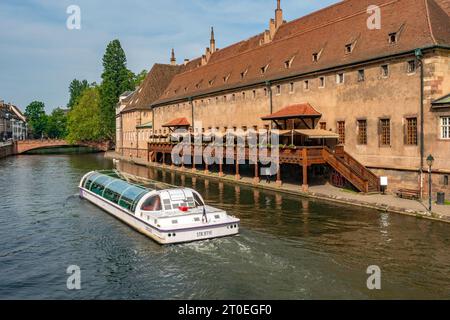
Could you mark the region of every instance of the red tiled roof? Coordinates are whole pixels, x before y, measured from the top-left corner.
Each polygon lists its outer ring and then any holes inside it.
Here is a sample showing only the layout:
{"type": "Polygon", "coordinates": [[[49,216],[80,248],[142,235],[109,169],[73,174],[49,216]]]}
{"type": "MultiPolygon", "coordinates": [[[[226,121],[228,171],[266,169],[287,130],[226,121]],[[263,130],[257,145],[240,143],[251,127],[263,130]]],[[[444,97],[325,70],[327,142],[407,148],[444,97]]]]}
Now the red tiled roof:
{"type": "MultiPolygon", "coordinates": [[[[448,14],[433,0],[346,0],[296,20],[281,25],[271,43],[260,45],[261,34],[213,53],[208,63],[204,66],[196,67],[190,62],[190,67],[175,76],[162,96],[151,105],[163,104],[191,97],[260,83],[281,78],[314,72],[327,69],[407,52],[412,52],[416,49],[441,44],[450,45],[450,20],[448,14]],[[381,8],[382,26],[381,30],[369,30],[367,26],[368,15],[367,11],[368,5],[377,5],[381,8]],[[394,44],[389,43],[389,34],[393,32],[399,32],[398,42],[394,44]],[[351,43],[355,45],[351,54],[346,53],[345,46],[351,43]],[[319,62],[313,62],[311,55],[316,52],[320,52],[319,62]],[[290,68],[286,68],[285,63],[294,57],[290,68]],[[261,73],[261,68],[268,65],[266,73],[261,73]],[[243,79],[240,74],[247,71],[243,79]]],[[[448,0],[438,0],[444,3],[448,0]]]]}
{"type": "Polygon", "coordinates": [[[122,113],[150,108],[151,103],[152,103],[160,97],[175,75],[184,70],[185,66],[176,66],[161,64],[155,64],[148,73],[143,82],[136,90],[135,92],[122,101],[126,103],[126,105],[122,113]]]}
{"type": "Polygon", "coordinates": [[[260,119],[264,120],[285,119],[299,118],[302,117],[321,117],[321,113],[316,110],[308,103],[304,103],[302,104],[298,104],[285,107],[278,111],[270,115],[265,116],[260,119]]]}
{"type": "Polygon", "coordinates": [[[165,124],[161,127],[179,127],[190,126],[190,125],[189,121],[185,118],[179,118],[175,119],[166,124],[165,124]]]}

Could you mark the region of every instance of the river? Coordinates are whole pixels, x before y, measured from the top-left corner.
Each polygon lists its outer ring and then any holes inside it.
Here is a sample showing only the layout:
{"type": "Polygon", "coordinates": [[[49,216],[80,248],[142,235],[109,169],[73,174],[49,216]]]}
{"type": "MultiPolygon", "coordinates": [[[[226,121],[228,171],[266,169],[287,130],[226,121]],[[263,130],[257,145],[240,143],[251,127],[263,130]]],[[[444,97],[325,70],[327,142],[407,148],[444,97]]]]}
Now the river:
{"type": "Polygon", "coordinates": [[[83,155],[28,155],[0,159],[0,299],[316,299],[448,299],[450,295],[450,224],[435,222],[359,208],[337,205],[222,183],[126,164],[119,165],[121,170],[154,178],[165,182],[193,187],[201,193],[209,204],[225,209],[241,219],[241,234],[235,237],[171,246],[160,246],[79,197],[77,188],[80,178],[89,170],[113,168],[112,162],[103,158],[102,154],[83,155]],[[68,290],[66,284],[68,276],[67,269],[71,264],[81,267],[81,290],[68,290]],[[381,290],[368,290],[366,282],[368,277],[367,268],[373,264],[381,269],[381,290]]]}

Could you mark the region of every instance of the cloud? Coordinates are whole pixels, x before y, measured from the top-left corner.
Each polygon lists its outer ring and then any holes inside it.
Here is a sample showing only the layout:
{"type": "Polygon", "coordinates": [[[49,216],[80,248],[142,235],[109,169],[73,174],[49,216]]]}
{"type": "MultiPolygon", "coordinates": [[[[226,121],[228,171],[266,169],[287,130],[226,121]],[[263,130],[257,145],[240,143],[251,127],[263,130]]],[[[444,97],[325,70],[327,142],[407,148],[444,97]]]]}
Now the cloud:
{"type": "MultiPolygon", "coordinates": [[[[120,40],[127,55],[128,67],[135,72],[150,68],[155,62],[168,63],[171,48],[174,47],[179,61],[200,56],[209,42],[210,25],[215,27],[217,46],[221,48],[259,33],[266,29],[276,4],[275,0],[130,0],[126,2],[117,0],[106,1],[72,0],[68,1],[34,0],[15,1],[11,0],[1,0],[0,6],[0,41],[2,48],[0,55],[0,99],[13,102],[23,109],[33,100],[44,101],[48,111],[67,104],[69,82],[75,78],[99,82],[102,69],[101,60],[108,42],[116,38],[120,40]],[[81,30],[70,30],[66,29],[67,7],[73,3],[81,7],[81,30]]],[[[307,1],[285,0],[282,3],[286,19],[291,20],[336,2],[336,0],[307,1]]]]}

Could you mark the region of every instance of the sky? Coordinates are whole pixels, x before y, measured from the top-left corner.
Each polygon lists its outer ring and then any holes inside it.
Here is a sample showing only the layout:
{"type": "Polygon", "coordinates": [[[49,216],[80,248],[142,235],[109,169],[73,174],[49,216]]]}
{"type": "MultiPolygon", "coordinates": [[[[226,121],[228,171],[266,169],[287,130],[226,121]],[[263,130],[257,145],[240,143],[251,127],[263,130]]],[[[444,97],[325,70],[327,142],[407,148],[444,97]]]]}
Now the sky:
{"type": "MultiPolygon", "coordinates": [[[[72,79],[86,79],[90,82],[101,83],[102,58],[108,43],[115,39],[119,39],[126,53],[128,68],[136,73],[144,69],[149,70],[154,63],[169,63],[171,47],[175,49],[177,62],[182,63],[185,58],[193,59],[202,55],[209,44],[210,27],[214,25],[217,48],[222,48],[260,33],[268,28],[269,19],[274,17],[275,0],[83,0],[0,0],[0,100],[13,103],[23,110],[31,102],[37,100],[45,103],[47,112],[59,107],[66,107],[69,98],[68,87],[72,79]],[[65,12],[70,5],[76,5],[80,8],[81,30],[69,30],[66,24],[70,14],[65,12]]],[[[285,20],[289,21],[338,2],[338,0],[281,0],[285,20]]]]}

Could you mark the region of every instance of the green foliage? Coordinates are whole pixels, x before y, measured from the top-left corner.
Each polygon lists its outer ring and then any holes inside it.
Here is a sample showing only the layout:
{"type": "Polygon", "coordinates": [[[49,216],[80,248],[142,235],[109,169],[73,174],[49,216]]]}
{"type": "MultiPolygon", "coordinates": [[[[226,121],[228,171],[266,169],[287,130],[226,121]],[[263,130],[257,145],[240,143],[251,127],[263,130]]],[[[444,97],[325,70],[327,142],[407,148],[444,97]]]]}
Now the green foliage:
{"type": "Polygon", "coordinates": [[[119,97],[123,92],[134,89],[134,74],[126,68],[126,57],[119,40],[114,40],[108,44],[103,60],[103,64],[104,70],[102,76],[103,81],[100,87],[100,107],[103,126],[102,127],[102,135],[110,139],[113,139],[115,134],[115,107],[119,100],[119,97]]]}
{"type": "Polygon", "coordinates": [[[99,87],[86,89],[81,96],[78,102],[69,113],[67,123],[68,121],[68,133],[67,140],[71,143],[79,141],[98,141],[103,138],[102,131],[102,123],[99,87]]]}
{"type": "Polygon", "coordinates": [[[47,116],[45,112],[45,105],[43,102],[35,101],[26,106],[25,115],[32,130],[33,134],[37,139],[44,136],[47,124],[47,116]]]}
{"type": "Polygon", "coordinates": [[[134,80],[134,86],[137,87],[141,85],[147,75],[148,71],[144,69],[140,73],[135,75],[134,80]]]}
{"type": "Polygon", "coordinates": [[[70,84],[69,88],[70,98],[69,102],[67,106],[70,110],[71,109],[75,106],[83,92],[85,90],[90,86],[87,80],[84,80],[80,81],[76,79],[74,79],[70,84]]]}
{"type": "Polygon", "coordinates": [[[48,137],[54,139],[62,139],[66,137],[67,133],[67,116],[65,110],[58,108],[53,110],[47,121],[45,130],[48,137]]]}

